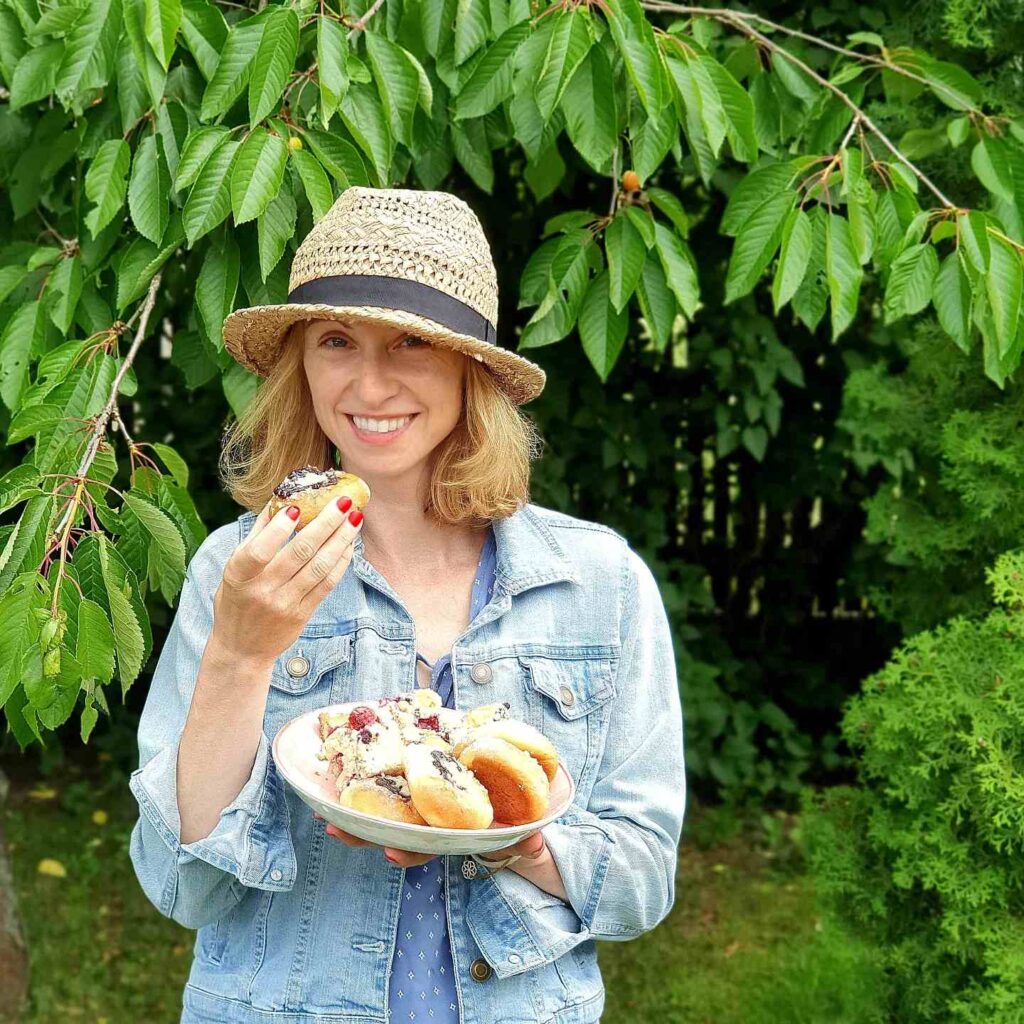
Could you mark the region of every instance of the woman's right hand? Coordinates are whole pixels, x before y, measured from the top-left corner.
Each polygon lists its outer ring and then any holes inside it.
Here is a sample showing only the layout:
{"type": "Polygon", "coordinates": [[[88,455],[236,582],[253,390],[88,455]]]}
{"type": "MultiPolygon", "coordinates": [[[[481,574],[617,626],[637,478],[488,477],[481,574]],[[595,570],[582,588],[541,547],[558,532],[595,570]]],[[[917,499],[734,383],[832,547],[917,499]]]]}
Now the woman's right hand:
{"type": "Polygon", "coordinates": [[[295,505],[282,509],[271,519],[267,502],[246,539],[237,546],[225,565],[222,581],[214,597],[214,622],[210,639],[246,661],[271,664],[296,640],[317,606],[340,582],[352,558],[354,540],[361,526],[362,513],[351,509],[351,498],[343,497],[336,502],[329,502],[308,525],[286,543],[294,528],[295,505]]]}

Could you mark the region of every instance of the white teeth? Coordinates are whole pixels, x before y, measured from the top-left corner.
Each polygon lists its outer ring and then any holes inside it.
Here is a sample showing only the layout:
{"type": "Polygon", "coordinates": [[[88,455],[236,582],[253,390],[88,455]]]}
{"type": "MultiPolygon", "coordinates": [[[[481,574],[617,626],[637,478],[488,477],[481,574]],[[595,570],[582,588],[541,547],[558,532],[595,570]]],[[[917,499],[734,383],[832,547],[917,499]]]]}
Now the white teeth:
{"type": "Polygon", "coordinates": [[[353,416],[353,421],[358,428],[365,431],[384,433],[396,430],[408,423],[411,417],[406,417],[398,419],[389,419],[385,420],[362,418],[364,417],[353,416]]]}

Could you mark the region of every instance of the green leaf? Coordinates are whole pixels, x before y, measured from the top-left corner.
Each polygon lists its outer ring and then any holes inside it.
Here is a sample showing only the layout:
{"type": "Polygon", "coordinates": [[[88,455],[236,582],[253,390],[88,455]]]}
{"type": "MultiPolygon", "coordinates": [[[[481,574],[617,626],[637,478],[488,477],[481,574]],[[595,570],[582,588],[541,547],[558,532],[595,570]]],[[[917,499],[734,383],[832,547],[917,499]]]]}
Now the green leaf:
{"type": "Polygon", "coordinates": [[[9,587],[5,585],[0,601],[0,620],[5,624],[0,633],[0,706],[6,705],[15,688],[22,679],[22,667],[26,654],[38,643],[39,627],[33,612],[43,607],[47,600],[46,590],[37,576],[26,574],[9,587]]]}
{"type": "Polygon", "coordinates": [[[22,512],[0,555],[0,594],[5,593],[17,575],[22,572],[34,572],[45,555],[47,547],[46,542],[55,500],[49,493],[41,497],[30,498],[24,505],[22,512]]]}
{"type": "Polygon", "coordinates": [[[896,260],[892,266],[886,288],[884,307],[884,322],[888,324],[904,316],[916,314],[926,307],[931,299],[935,277],[939,270],[938,259],[934,249],[930,244],[921,243],[907,248],[896,260]]]}
{"type": "Polygon", "coordinates": [[[965,353],[970,352],[970,338],[972,299],[972,288],[962,252],[952,252],[945,257],[933,284],[932,300],[941,326],[965,353]]]}
{"type": "Polygon", "coordinates": [[[80,256],[75,256],[63,259],[51,273],[47,283],[46,295],[53,298],[49,313],[51,319],[63,335],[68,332],[74,319],[74,313],[81,295],[83,279],[80,256]]]}
{"type": "Polygon", "coordinates": [[[997,196],[1010,202],[1015,202],[1014,183],[1003,139],[984,137],[974,145],[971,157],[971,166],[978,178],[988,191],[997,196]]]}
{"type": "Polygon", "coordinates": [[[57,70],[62,61],[65,46],[64,42],[52,42],[32,49],[18,61],[11,81],[10,96],[10,110],[14,111],[49,96],[54,92],[57,70]]]}
{"type": "Polygon", "coordinates": [[[948,106],[957,110],[968,110],[977,109],[982,104],[982,91],[978,82],[962,67],[958,65],[928,58],[920,62],[920,72],[927,81],[934,94],[948,106]]]}
{"type": "Polygon", "coordinates": [[[773,306],[775,314],[791,299],[802,282],[806,273],[811,254],[812,242],[812,225],[809,217],[801,208],[790,210],[783,227],[779,261],[772,287],[773,306]]]}
{"type": "Polygon", "coordinates": [[[256,125],[275,110],[294,65],[298,47],[299,25],[297,13],[289,7],[280,7],[273,10],[263,23],[263,30],[250,75],[248,101],[251,124],[256,125]]]}
{"type": "Polygon", "coordinates": [[[153,107],[159,106],[166,84],[167,72],[146,37],[146,0],[124,0],[123,9],[124,25],[131,52],[134,56],[134,65],[132,69],[145,90],[153,107]]]}
{"type": "Polygon", "coordinates": [[[264,281],[280,260],[288,240],[295,235],[297,213],[295,201],[287,189],[278,193],[258,219],[258,242],[261,276],[264,281]]]}
{"type": "Polygon", "coordinates": [[[986,291],[995,329],[998,352],[1000,359],[1007,354],[1021,326],[1022,288],[1024,281],[1020,253],[1000,238],[994,237],[991,241],[991,256],[989,270],[985,279],[986,291]]]}
{"type": "Polygon", "coordinates": [[[488,29],[487,6],[477,0],[458,0],[454,38],[454,56],[456,65],[461,65],[487,41],[488,29]]]}
{"type": "Polygon", "coordinates": [[[671,221],[679,235],[683,238],[687,237],[689,230],[689,219],[683,206],[679,199],[672,193],[659,187],[649,186],[646,190],[647,198],[671,221]]]}
{"type": "Polygon", "coordinates": [[[378,94],[394,138],[408,147],[412,145],[413,124],[419,90],[419,77],[405,51],[385,37],[374,33],[368,33],[366,37],[367,51],[378,86],[378,94]]]}
{"type": "Polygon", "coordinates": [[[370,160],[375,171],[378,187],[389,180],[393,148],[393,141],[385,113],[380,104],[376,91],[366,85],[352,84],[342,101],[340,112],[343,122],[357,144],[370,160]]]}
{"type": "Polygon", "coordinates": [[[219,352],[223,350],[223,320],[233,309],[240,273],[240,258],[237,244],[232,233],[226,232],[210,244],[196,283],[195,294],[195,305],[201,327],[213,347],[219,352]]]}
{"type": "Polygon", "coordinates": [[[307,128],[303,135],[316,157],[324,168],[335,180],[343,191],[351,184],[368,185],[370,180],[361,157],[355,148],[346,140],[338,136],[307,128]]]}
{"type": "Polygon", "coordinates": [[[182,149],[174,185],[176,191],[180,191],[192,185],[198,176],[204,163],[217,146],[229,136],[228,130],[219,126],[204,126],[195,129],[189,133],[182,149]]]}
{"type": "Polygon", "coordinates": [[[742,431],[741,438],[743,445],[758,462],[763,461],[767,449],[768,437],[767,430],[761,425],[747,427],[742,431]]]}
{"type": "Polygon", "coordinates": [[[468,119],[463,121],[455,121],[451,123],[452,143],[455,157],[480,189],[489,194],[493,191],[494,181],[494,170],[491,151],[484,128],[483,119],[468,119]]]}
{"type": "Polygon", "coordinates": [[[176,36],[182,20],[182,11],[181,0],[145,0],[145,31],[146,37],[164,70],[167,70],[174,52],[176,36]]]}
{"type": "Polygon", "coordinates": [[[687,245],[682,239],[663,224],[655,221],[656,250],[666,276],[668,285],[687,318],[692,320],[701,306],[699,284],[695,261],[687,245]]]}
{"type": "Polygon", "coordinates": [[[823,272],[826,260],[826,214],[823,207],[816,206],[810,214],[812,225],[812,246],[808,269],[792,300],[793,311],[809,330],[814,331],[824,315],[828,301],[828,294],[823,272]]]}
{"type": "Polygon", "coordinates": [[[156,453],[173,476],[176,483],[183,488],[188,488],[189,470],[187,462],[172,448],[162,443],[155,442],[151,445],[156,453]]]}
{"type": "Polygon", "coordinates": [[[596,46],[591,49],[586,58],[569,82],[562,96],[561,109],[565,117],[566,132],[571,142],[594,171],[599,174],[610,174],[612,156],[616,143],[617,110],[611,67],[602,47],[596,46]]]}
{"type": "Polygon", "coordinates": [[[330,182],[324,169],[314,156],[304,150],[291,150],[289,156],[298,174],[313,212],[313,222],[315,223],[333,206],[334,196],[330,182]]]}
{"type": "Polygon", "coordinates": [[[107,226],[120,209],[125,200],[128,172],[130,164],[130,149],[122,139],[113,139],[102,144],[90,164],[85,176],[85,195],[94,205],[85,218],[85,223],[91,235],[96,238],[102,229],[107,226]]]}
{"type": "Polygon", "coordinates": [[[759,147],[756,136],[754,106],[749,95],[726,67],[707,55],[701,55],[700,62],[716,89],[724,112],[727,117],[727,136],[734,155],[738,161],[750,163],[756,160],[759,154],[759,147]]]}
{"type": "Polygon", "coordinates": [[[622,208],[621,215],[627,217],[643,239],[645,245],[648,249],[654,246],[655,241],[654,218],[641,207],[636,205],[628,205],[622,208]]]}
{"type": "Polygon", "coordinates": [[[215,74],[221,51],[228,34],[228,27],[219,9],[204,0],[183,0],[183,19],[181,25],[181,33],[186,45],[192,54],[204,78],[209,82],[215,74]]]}
{"type": "Polygon", "coordinates": [[[962,248],[966,253],[968,260],[979,273],[988,274],[990,259],[990,247],[988,238],[987,223],[984,213],[978,211],[971,211],[966,215],[961,214],[957,218],[960,240],[958,248],[962,248]]]}
{"type": "Polygon", "coordinates": [[[737,236],[730,258],[725,285],[725,304],[729,303],[750,292],[770,263],[780,243],[786,219],[797,198],[795,193],[787,191],[770,196],[752,212],[749,219],[737,236]]]}
{"type": "Polygon", "coordinates": [[[254,60],[261,43],[263,25],[261,20],[250,19],[243,23],[231,28],[223,46],[216,69],[205,90],[201,101],[200,120],[207,121],[227,112],[249,82],[254,60]]]}
{"type": "Polygon", "coordinates": [[[128,202],[132,220],[139,232],[155,244],[159,244],[165,234],[169,218],[168,200],[171,184],[160,135],[148,135],[142,142],[135,155],[128,192],[128,202]]]}
{"type": "Polygon", "coordinates": [[[85,679],[94,679],[102,683],[109,683],[113,677],[114,667],[115,638],[114,632],[103,608],[92,600],[84,599],[79,602],[77,644],[75,656],[85,679]]]}
{"type": "Polygon", "coordinates": [[[513,78],[513,62],[516,52],[523,41],[530,33],[530,22],[524,20],[508,28],[488,49],[479,61],[455,98],[454,116],[459,119],[482,116],[490,112],[511,94],[513,78]]]}
{"type": "Polygon", "coordinates": [[[7,444],[11,445],[23,440],[45,429],[51,428],[62,420],[64,415],[63,409],[59,406],[47,403],[40,403],[26,407],[19,411],[12,419],[8,429],[7,444]]]}
{"type": "Polygon", "coordinates": [[[240,144],[235,140],[226,138],[209,156],[203,164],[186,201],[183,213],[183,223],[190,245],[222,222],[228,215],[231,209],[230,171],[240,144]]]}
{"type": "Polygon", "coordinates": [[[579,331],[584,351],[602,381],[606,380],[621,353],[628,328],[628,316],[624,309],[616,310],[610,299],[610,276],[607,271],[603,271],[590,282],[581,306],[579,318],[579,331]]]}
{"type": "Polygon", "coordinates": [[[336,111],[349,86],[346,58],[348,51],[347,35],[341,24],[332,17],[322,15],[317,18],[317,72],[320,94],[320,119],[324,129],[328,129],[330,120],[336,111]]]}
{"type": "Polygon", "coordinates": [[[56,74],[55,91],[65,105],[70,105],[80,91],[105,85],[113,62],[121,24],[121,0],[90,0],[83,14],[67,38],[62,60],[56,74]]]}
{"type": "MultiPolygon", "coordinates": [[[[0,478],[0,513],[4,512],[29,496],[34,497],[38,496],[35,492],[41,478],[39,470],[31,464],[23,464],[13,468],[0,478]]],[[[8,443],[14,443],[9,438],[8,443]]]]}
{"type": "Polygon", "coordinates": [[[955,149],[967,141],[970,131],[970,119],[967,117],[960,117],[949,120],[946,125],[946,133],[949,140],[955,149]]]}
{"type": "Polygon", "coordinates": [[[803,104],[808,105],[814,102],[818,96],[818,86],[802,70],[798,68],[779,50],[773,50],[771,57],[772,68],[788,93],[803,104]]]}
{"type": "Polygon", "coordinates": [[[233,361],[231,365],[221,378],[223,390],[233,413],[236,417],[240,417],[253,398],[260,378],[255,374],[233,361]]]}
{"type": "Polygon", "coordinates": [[[642,237],[632,221],[620,211],[612,220],[605,232],[605,245],[609,276],[609,294],[615,312],[622,312],[634,292],[641,275],[646,254],[646,247],[642,237]]]}
{"type": "Polygon", "coordinates": [[[16,411],[28,381],[28,370],[30,354],[36,346],[42,332],[39,301],[34,301],[20,306],[9,319],[0,338],[0,397],[9,410],[16,411]]]}
{"type": "Polygon", "coordinates": [[[231,201],[235,224],[241,224],[260,216],[280,190],[288,158],[288,148],[284,139],[258,127],[243,142],[233,162],[231,174],[231,201]]]}
{"type": "Polygon", "coordinates": [[[637,0],[606,0],[608,22],[615,45],[622,57],[628,74],[648,115],[656,119],[666,103],[667,95],[658,46],[651,27],[637,0]]]}
{"type": "Polygon", "coordinates": [[[543,120],[547,122],[560,102],[566,86],[586,56],[592,44],[592,38],[587,27],[589,15],[579,8],[568,8],[551,16],[552,24],[538,79],[533,85],[534,98],[543,120]]]}
{"type": "Polygon", "coordinates": [[[125,504],[129,507],[151,536],[153,542],[150,551],[150,557],[156,563],[162,585],[174,592],[179,589],[185,573],[186,553],[182,536],[173,521],[163,510],[144,498],[130,492],[125,495],[125,504]]]}
{"type": "Polygon", "coordinates": [[[124,591],[110,563],[112,556],[107,537],[101,533],[98,538],[101,571],[112,618],[118,673],[124,694],[142,669],[144,651],[144,637],[136,614],[128,595],[124,591]]]}
{"type": "Polygon", "coordinates": [[[721,220],[721,232],[734,237],[743,229],[759,206],[763,204],[768,196],[786,192],[794,178],[794,168],[787,162],[766,165],[743,177],[732,190],[721,220]]]}
{"type": "Polygon", "coordinates": [[[649,250],[646,256],[641,277],[636,292],[642,314],[652,339],[659,351],[664,351],[671,336],[671,330],[677,311],[676,303],[672,293],[668,287],[664,273],[656,253],[649,250]]]}
{"type": "Polygon", "coordinates": [[[825,261],[828,285],[831,298],[831,321],[833,342],[850,324],[856,314],[860,287],[863,274],[853,242],[848,222],[838,215],[829,214],[825,223],[826,233],[825,261]]]}

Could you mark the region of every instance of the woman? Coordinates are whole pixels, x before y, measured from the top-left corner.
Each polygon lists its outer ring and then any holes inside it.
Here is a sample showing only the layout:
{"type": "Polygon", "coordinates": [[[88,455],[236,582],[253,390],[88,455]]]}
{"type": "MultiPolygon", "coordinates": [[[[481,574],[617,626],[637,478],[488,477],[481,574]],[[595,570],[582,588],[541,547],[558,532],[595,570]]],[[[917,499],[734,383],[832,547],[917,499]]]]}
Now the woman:
{"type": "Polygon", "coordinates": [[[249,512],[208,536],[190,563],[179,606],[156,670],[139,729],[140,766],[130,780],[141,811],[130,842],[134,866],[146,893],[161,912],[198,931],[183,1022],[443,1021],[449,1024],[586,1024],[599,1020],[605,999],[594,941],[632,939],[661,922],[673,904],[675,862],[685,803],[681,710],[667,618],[653,575],[619,533],[528,503],[529,464],[538,440],[518,406],[541,392],[545,375],[536,365],[496,345],[497,280],[482,226],[466,204],[448,193],[351,187],[309,234],[295,254],[287,304],[236,311],[225,321],[225,345],[238,361],[266,378],[229,438],[222,461],[226,487],[249,512]],[[434,857],[375,847],[316,819],[276,773],[268,744],[283,723],[318,706],[393,694],[418,685],[434,687],[451,708],[507,701],[512,715],[536,726],[552,740],[577,786],[575,802],[558,820],[514,846],[484,857],[434,857]],[[330,504],[294,538],[291,509],[268,517],[270,490],[293,468],[334,462],[367,480],[372,494],[365,522],[344,503],[330,504]]]}

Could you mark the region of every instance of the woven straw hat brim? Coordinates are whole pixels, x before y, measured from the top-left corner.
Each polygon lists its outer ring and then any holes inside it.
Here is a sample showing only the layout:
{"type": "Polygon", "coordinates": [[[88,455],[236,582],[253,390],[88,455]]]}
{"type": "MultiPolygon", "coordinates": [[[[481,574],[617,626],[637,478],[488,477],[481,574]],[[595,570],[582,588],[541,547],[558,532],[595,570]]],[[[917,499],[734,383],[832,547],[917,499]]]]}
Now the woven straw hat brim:
{"type": "Polygon", "coordinates": [[[456,332],[426,317],[399,309],[370,306],[338,306],[319,304],[289,303],[248,307],[234,311],[224,320],[223,331],[225,347],[238,362],[258,375],[266,377],[280,356],[282,343],[288,328],[298,321],[309,319],[333,319],[383,324],[417,333],[439,344],[477,359],[488,367],[500,386],[515,404],[521,405],[538,396],[544,388],[546,375],[540,367],[508,350],[456,332]]]}

